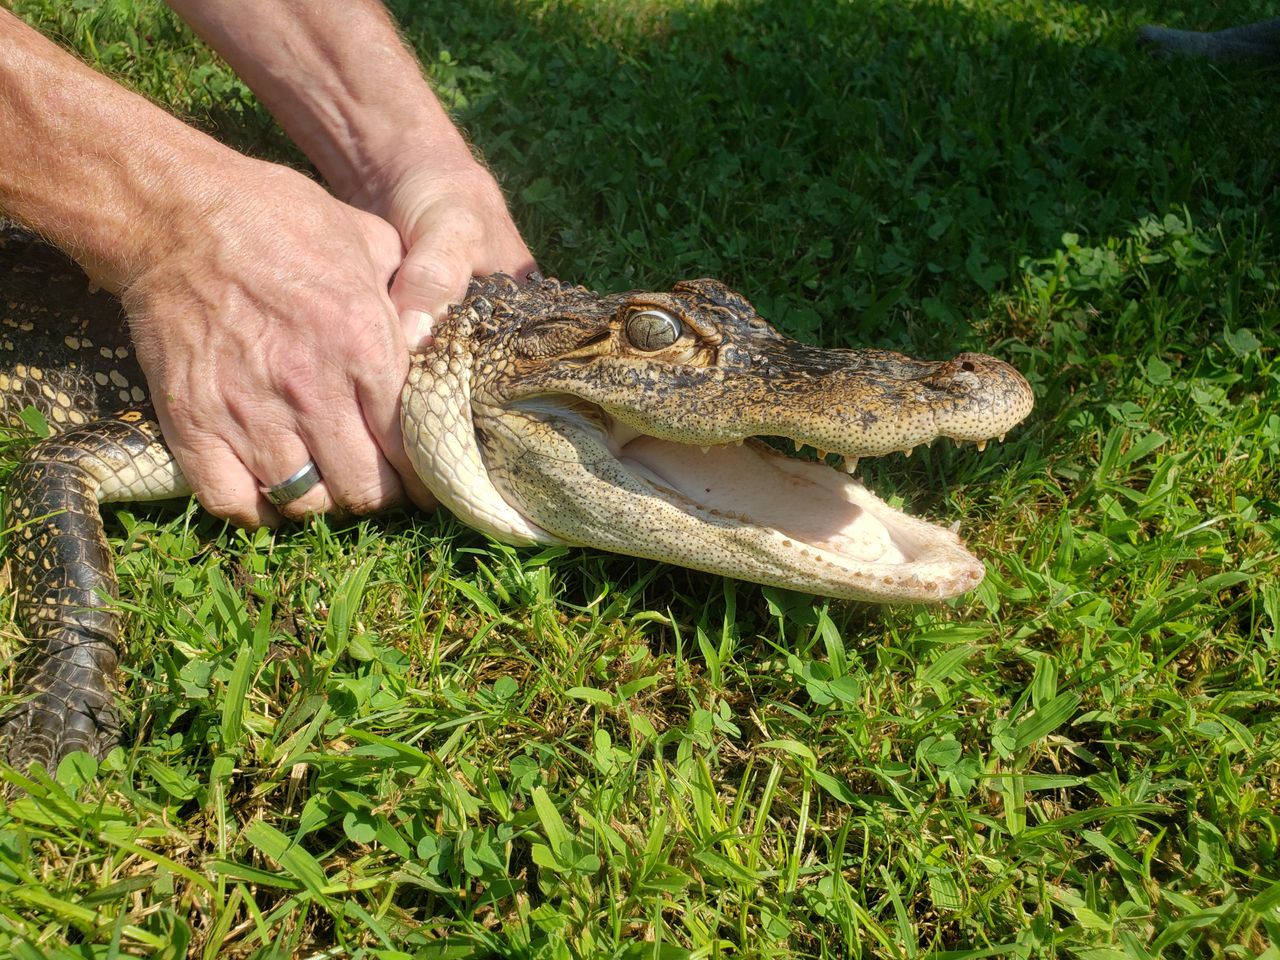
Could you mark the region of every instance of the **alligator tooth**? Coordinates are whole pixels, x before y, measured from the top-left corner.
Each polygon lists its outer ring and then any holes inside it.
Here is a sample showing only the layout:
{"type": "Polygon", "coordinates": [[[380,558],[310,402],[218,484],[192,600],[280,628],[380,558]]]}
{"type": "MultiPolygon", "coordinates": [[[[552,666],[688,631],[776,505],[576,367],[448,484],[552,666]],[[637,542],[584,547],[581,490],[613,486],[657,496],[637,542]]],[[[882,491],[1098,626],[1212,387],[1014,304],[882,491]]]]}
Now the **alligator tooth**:
{"type": "Polygon", "coordinates": [[[829,451],[824,450],[820,448],[815,448],[817,459],[821,460],[825,460],[829,454],[829,451]]]}
{"type": "Polygon", "coordinates": [[[1002,434],[997,438],[997,442],[1004,442],[1005,438],[1007,434],[1002,434]]]}
{"type": "Polygon", "coordinates": [[[845,472],[851,475],[855,473],[859,464],[859,457],[844,457],[842,466],[845,472]]]}
{"type": "Polygon", "coordinates": [[[710,446],[700,446],[701,453],[705,455],[709,453],[710,446]]]}
{"type": "Polygon", "coordinates": [[[914,447],[909,447],[911,448],[906,448],[902,451],[904,456],[910,458],[913,452],[914,447]]]}
{"type": "Polygon", "coordinates": [[[735,446],[741,446],[745,443],[745,438],[741,438],[735,441],[735,446]]]}
{"type": "Polygon", "coordinates": [[[977,441],[976,446],[978,451],[981,452],[985,450],[987,444],[987,440],[977,441]]]}

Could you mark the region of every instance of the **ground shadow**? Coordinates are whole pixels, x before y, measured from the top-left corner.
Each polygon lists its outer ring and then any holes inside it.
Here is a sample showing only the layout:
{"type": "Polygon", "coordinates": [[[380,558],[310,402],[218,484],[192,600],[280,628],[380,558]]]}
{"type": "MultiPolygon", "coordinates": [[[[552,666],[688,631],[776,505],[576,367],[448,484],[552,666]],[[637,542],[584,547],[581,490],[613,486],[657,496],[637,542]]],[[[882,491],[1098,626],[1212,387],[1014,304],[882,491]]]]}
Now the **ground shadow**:
{"type": "Polygon", "coordinates": [[[1047,255],[1067,230],[1087,237],[1121,234],[1144,214],[1186,207],[1212,219],[1225,194],[1249,196],[1267,210],[1274,202],[1270,152],[1276,125],[1266,92],[1249,85],[1249,69],[1152,62],[1131,47],[1132,27],[1150,16],[1111,5],[1077,24],[1046,21],[1013,8],[1002,18],[948,6],[813,2],[698,5],[655,14],[606,14],[582,4],[542,7],[532,16],[527,5],[462,3],[446,23],[421,4],[393,4],[463,122],[506,184],[530,241],[549,270],[610,288],[664,283],[681,274],[714,274],[746,291],[793,333],[815,339],[929,348],[966,336],[969,313],[1013,274],[1021,257],[1047,255]]]}

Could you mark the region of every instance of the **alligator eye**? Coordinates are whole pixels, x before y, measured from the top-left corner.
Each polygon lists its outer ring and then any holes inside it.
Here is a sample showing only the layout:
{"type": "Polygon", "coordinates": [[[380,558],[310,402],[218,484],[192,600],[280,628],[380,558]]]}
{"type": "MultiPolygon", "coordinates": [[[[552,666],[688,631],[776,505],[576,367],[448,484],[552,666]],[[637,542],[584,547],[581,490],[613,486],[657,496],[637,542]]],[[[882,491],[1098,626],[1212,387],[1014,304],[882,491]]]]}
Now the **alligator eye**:
{"type": "Polygon", "coordinates": [[[633,346],[640,350],[652,352],[670,347],[678,340],[682,332],[681,322],[669,312],[655,308],[649,308],[632,313],[625,322],[626,337],[633,346]]]}

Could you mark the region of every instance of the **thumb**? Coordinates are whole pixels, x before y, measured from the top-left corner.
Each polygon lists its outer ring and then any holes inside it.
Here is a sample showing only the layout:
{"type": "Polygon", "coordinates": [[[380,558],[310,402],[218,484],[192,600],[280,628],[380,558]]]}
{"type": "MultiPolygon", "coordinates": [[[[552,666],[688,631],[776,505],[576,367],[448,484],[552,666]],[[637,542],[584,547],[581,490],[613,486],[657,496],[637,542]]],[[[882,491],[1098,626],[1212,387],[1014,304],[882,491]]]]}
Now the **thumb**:
{"type": "Polygon", "coordinates": [[[391,287],[390,296],[399,314],[407,345],[411,351],[421,350],[429,343],[435,319],[442,317],[450,304],[458,302],[465,296],[471,277],[469,258],[457,255],[447,247],[432,242],[429,236],[415,242],[402,262],[391,287]]]}

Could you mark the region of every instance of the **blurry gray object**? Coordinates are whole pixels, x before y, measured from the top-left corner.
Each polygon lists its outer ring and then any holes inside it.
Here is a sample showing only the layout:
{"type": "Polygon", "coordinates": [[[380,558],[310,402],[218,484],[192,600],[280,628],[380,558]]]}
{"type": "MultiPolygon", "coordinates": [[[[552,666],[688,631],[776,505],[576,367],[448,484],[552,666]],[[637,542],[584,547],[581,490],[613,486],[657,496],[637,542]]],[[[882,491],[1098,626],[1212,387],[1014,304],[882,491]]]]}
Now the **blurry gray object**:
{"type": "Polygon", "coordinates": [[[1218,60],[1263,60],[1280,62],[1280,17],[1214,32],[1202,32],[1178,30],[1157,26],[1144,26],[1138,32],[1138,43],[1149,48],[1158,55],[1171,56],[1200,56],[1218,60]]]}

